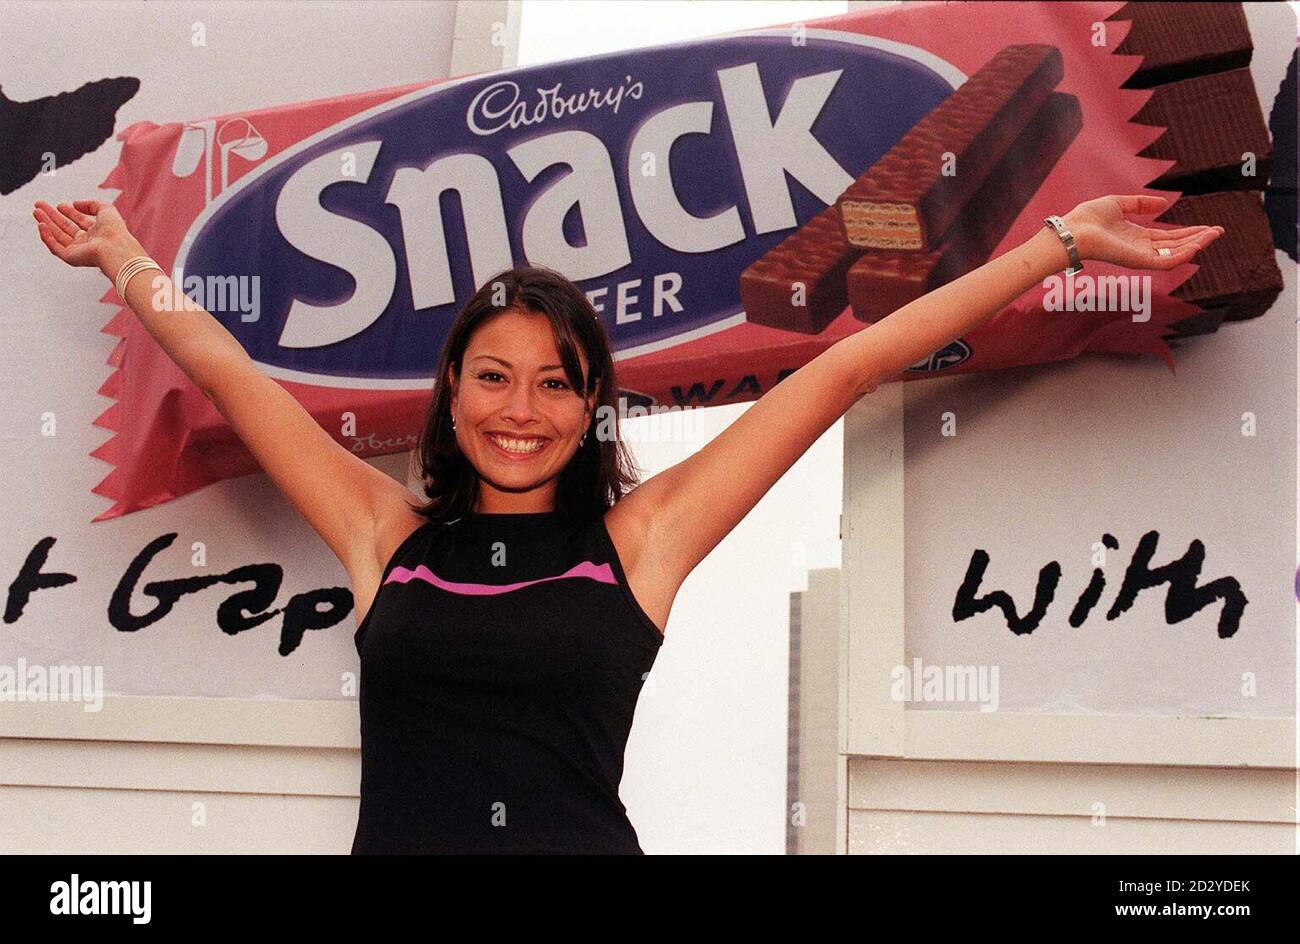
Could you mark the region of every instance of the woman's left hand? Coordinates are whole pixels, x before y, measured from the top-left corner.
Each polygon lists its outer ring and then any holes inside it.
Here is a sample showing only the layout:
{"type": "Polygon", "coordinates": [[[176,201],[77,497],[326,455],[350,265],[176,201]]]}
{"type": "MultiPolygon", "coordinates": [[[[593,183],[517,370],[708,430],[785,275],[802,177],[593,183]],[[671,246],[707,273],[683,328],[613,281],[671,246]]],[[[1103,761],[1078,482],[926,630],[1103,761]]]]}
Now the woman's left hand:
{"type": "Polygon", "coordinates": [[[1210,244],[1224,232],[1224,227],[1216,225],[1196,225],[1170,229],[1158,229],[1133,223],[1126,217],[1154,215],[1170,206],[1167,198],[1151,195],[1110,195],[1083,202],[1062,217],[1074,237],[1081,259],[1108,262],[1134,269],[1171,269],[1192,259],[1196,252],[1210,244]],[[1170,250],[1166,255],[1160,249],[1170,250]]]}

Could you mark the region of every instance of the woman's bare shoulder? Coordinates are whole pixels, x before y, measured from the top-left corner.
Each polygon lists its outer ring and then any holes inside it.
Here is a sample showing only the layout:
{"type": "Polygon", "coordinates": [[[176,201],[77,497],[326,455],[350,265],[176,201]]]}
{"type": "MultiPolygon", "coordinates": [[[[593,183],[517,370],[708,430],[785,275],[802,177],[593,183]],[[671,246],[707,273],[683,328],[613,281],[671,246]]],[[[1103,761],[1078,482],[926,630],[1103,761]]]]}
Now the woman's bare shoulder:
{"type": "Polygon", "coordinates": [[[672,605],[682,580],[671,568],[665,566],[662,558],[666,551],[659,536],[652,532],[652,511],[643,495],[639,497],[635,488],[605,512],[604,521],[633,595],[662,633],[665,629],[672,605]]]}
{"type": "Polygon", "coordinates": [[[402,485],[399,490],[378,500],[373,514],[371,533],[367,536],[370,546],[365,553],[359,553],[356,566],[349,574],[359,622],[376,594],[386,566],[402,543],[429,519],[416,512],[412,506],[414,495],[402,485]]]}
{"type": "Polygon", "coordinates": [[[414,509],[415,498],[409,490],[402,486],[399,491],[378,501],[374,516],[373,543],[373,561],[381,572],[405,538],[429,520],[414,509]]]}
{"type": "Polygon", "coordinates": [[[641,503],[634,497],[637,490],[633,489],[604,513],[604,522],[625,569],[635,566],[640,558],[645,543],[648,517],[643,514],[641,503]]]}

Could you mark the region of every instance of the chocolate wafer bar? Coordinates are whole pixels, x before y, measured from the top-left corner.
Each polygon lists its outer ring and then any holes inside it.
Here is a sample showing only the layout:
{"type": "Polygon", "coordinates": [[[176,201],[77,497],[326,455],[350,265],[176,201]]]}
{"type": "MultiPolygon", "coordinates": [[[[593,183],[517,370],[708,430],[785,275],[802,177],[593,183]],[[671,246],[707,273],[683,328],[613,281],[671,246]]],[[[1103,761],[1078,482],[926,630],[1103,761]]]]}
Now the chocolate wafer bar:
{"type": "MultiPolygon", "coordinates": [[[[1218,317],[1223,320],[1234,321],[1257,317],[1267,311],[1283,289],[1282,275],[1277,265],[1269,221],[1260,194],[1254,191],[1224,191],[1183,197],[1157,217],[1157,221],[1177,226],[1204,225],[1222,225],[1226,231],[1207,247],[1199,251],[1191,261],[1200,266],[1193,275],[1174,290],[1172,294],[1203,309],[1202,322],[1218,317]]],[[[1173,325],[1176,334],[1185,333],[1173,325]]]]}
{"type": "Polygon", "coordinates": [[[1130,20],[1131,27],[1115,51],[1116,55],[1140,55],[1144,57],[1134,74],[1124,83],[1123,88],[1146,88],[1195,76],[1247,66],[1251,60],[1253,45],[1241,3],[1193,2],[1130,2],[1110,16],[1108,20],[1130,20]]]}
{"type": "Polygon", "coordinates": [[[749,322],[810,334],[818,334],[845,309],[847,303],[845,278],[849,265],[863,252],[849,245],[843,235],[836,205],[832,203],[743,271],[739,283],[741,301],[749,322]]]}
{"type": "Polygon", "coordinates": [[[1063,76],[1063,61],[1059,49],[1046,44],[1024,44],[1005,47],[916,124],[837,199],[847,242],[860,248],[925,251],[935,249],[944,234],[1063,76]],[[946,153],[954,156],[954,165],[945,160],[946,153]]]}
{"type": "Polygon", "coordinates": [[[1154,88],[1151,97],[1131,120],[1137,123],[1167,127],[1166,131],[1138,154],[1143,157],[1177,161],[1167,171],[1147,186],[1195,194],[1234,189],[1265,189],[1271,171],[1273,147],[1249,68],[1241,68],[1177,81],[1154,88]],[[1242,157],[1247,153],[1255,155],[1253,174],[1246,174],[1242,157]]]}
{"type": "Polygon", "coordinates": [[[1169,325],[1169,332],[1164,335],[1164,339],[1192,337],[1215,333],[1224,321],[1225,309],[1221,308],[1204,310],[1199,314],[1182,319],[1169,325]]]}
{"type": "Polygon", "coordinates": [[[1082,128],[1082,111],[1077,97],[1057,91],[1050,96],[989,175],[983,187],[944,236],[941,246],[928,252],[868,250],[850,268],[847,275],[848,298],[855,318],[872,323],[914,300],[985,263],[1082,128]]]}

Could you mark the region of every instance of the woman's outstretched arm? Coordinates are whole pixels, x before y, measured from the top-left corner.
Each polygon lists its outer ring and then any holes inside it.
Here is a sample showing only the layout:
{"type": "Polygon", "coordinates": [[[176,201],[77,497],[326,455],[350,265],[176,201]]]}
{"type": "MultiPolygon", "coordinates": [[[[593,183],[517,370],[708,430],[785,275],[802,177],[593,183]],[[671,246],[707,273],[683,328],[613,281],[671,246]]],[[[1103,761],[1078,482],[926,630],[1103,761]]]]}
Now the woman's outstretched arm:
{"type": "MultiPolygon", "coordinates": [[[[858,382],[855,397],[871,392],[882,379],[891,378],[979,326],[1048,276],[1063,271],[1069,264],[1068,254],[1059,236],[1042,226],[1033,237],[969,273],[938,288],[832,347],[845,361],[858,382]]],[[[1158,214],[1169,205],[1165,198],[1153,196],[1108,196],[1085,202],[1063,218],[1075,237],[1081,259],[1103,261],[1137,269],[1169,269],[1184,263],[1221,233],[1222,227],[1201,225],[1162,230],[1144,227],[1125,219],[1129,216],[1158,214]],[[1169,255],[1158,255],[1159,248],[1169,248],[1169,255]]]]}
{"type": "MultiPolygon", "coordinates": [[[[169,277],[155,269],[142,272],[128,282],[125,302],[171,359],[213,403],[274,482],[355,578],[374,569],[377,521],[403,501],[408,489],[335,442],[284,388],[259,370],[232,334],[208,311],[175,289],[169,277]]],[[[55,207],[39,200],[33,212],[42,241],[56,257],[72,266],[97,267],[113,280],[127,259],[147,254],[112,205],[91,199],[55,207]]]]}
{"type": "MultiPolygon", "coordinates": [[[[974,270],[889,314],[886,318],[840,340],[764,394],[730,426],[692,456],[648,479],[625,497],[626,513],[635,515],[644,538],[636,557],[663,583],[676,587],[815,441],[862,396],[985,321],[1035,285],[1069,265],[1068,254],[1058,235],[1043,227],[1031,238],[974,270]]],[[[1158,213],[1169,204],[1164,198],[1148,196],[1106,196],[1081,204],[1065,216],[1081,257],[1142,269],[1167,269],[1182,264],[1223,232],[1220,226],[1195,226],[1164,230],[1137,225],[1124,217],[1158,213]]]]}

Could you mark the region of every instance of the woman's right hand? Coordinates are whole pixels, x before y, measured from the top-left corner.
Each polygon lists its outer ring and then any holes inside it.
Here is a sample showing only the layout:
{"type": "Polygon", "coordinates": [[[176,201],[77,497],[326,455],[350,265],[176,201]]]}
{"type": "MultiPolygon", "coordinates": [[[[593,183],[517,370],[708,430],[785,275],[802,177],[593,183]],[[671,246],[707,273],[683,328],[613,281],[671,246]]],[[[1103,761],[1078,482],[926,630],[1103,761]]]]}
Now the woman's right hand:
{"type": "Polygon", "coordinates": [[[57,208],[44,201],[37,201],[34,206],[33,215],[37,222],[40,237],[52,254],[69,265],[81,267],[99,267],[112,277],[105,267],[106,263],[146,253],[130,233],[119,211],[110,204],[91,199],[58,204],[57,208]]]}
{"type": "Polygon", "coordinates": [[[1137,224],[1127,217],[1153,215],[1165,211],[1170,205],[1169,198],[1156,195],[1108,195],[1081,203],[1063,217],[1064,221],[1074,236],[1081,259],[1102,261],[1131,268],[1166,270],[1186,263],[1226,231],[1222,225],[1194,225],[1169,229],[1162,229],[1137,224]]]}

